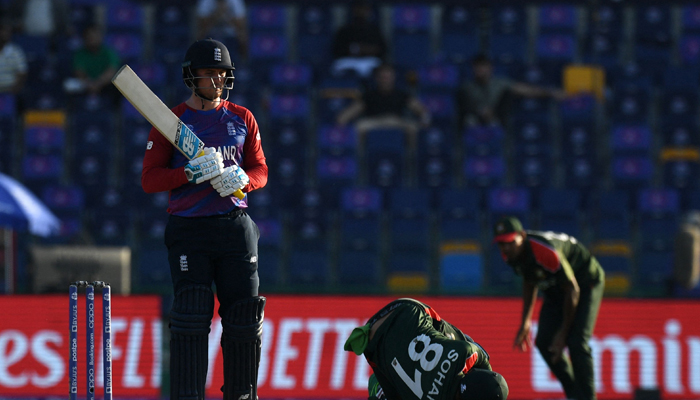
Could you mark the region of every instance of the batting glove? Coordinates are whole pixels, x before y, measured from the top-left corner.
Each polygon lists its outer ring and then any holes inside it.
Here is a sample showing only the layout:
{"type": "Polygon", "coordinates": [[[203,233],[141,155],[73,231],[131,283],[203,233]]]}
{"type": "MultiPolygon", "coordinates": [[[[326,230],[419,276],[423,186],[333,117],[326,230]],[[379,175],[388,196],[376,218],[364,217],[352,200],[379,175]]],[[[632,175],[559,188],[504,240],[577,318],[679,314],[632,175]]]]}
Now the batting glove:
{"type": "Polygon", "coordinates": [[[185,173],[189,182],[198,184],[219,176],[224,169],[223,158],[222,154],[211,147],[203,149],[204,154],[191,160],[185,167],[185,173]]]}
{"type": "Polygon", "coordinates": [[[210,181],[214,189],[219,193],[221,197],[226,197],[231,195],[238,190],[244,188],[249,182],[249,178],[242,168],[235,165],[227,167],[222,171],[221,175],[215,178],[210,181]]]}

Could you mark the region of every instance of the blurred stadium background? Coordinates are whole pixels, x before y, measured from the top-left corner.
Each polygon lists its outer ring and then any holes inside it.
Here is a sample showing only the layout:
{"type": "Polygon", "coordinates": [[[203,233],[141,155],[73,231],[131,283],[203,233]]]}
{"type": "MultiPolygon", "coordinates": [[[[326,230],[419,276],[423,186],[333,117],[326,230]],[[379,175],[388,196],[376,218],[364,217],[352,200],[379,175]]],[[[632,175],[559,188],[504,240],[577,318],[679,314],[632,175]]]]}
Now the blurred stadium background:
{"type": "MultiPolygon", "coordinates": [[[[680,224],[690,211],[700,209],[700,6],[687,2],[618,1],[520,2],[492,1],[373,2],[375,13],[389,44],[390,61],[398,68],[399,85],[417,94],[434,115],[432,125],[420,133],[418,155],[409,160],[401,134],[369,135],[366,160],[358,157],[352,128],[335,128],[335,115],[364,84],[359,78],[330,74],[332,33],[344,22],[350,2],[336,1],[247,1],[250,59],[240,63],[235,39],[223,37],[236,66],[236,84],[229,99],[252,110],[259,122],[270,174],[267,187],[249,195],[250,213],[261,229],[259,270],[262,294],[377,294],[513,296],[519,294],[519,283],[491,243],[491,224],[503,214],[517,215],[528,229],[564,231],[588,245],[606,270],[608,297],[698,297],[700,290],[683,288],[673,281],[673,240],[680,224]],[[454,94],[460,83],[471,78],[470,59],[478,53],[490,54],[499,77],[570,90],[572,96],[563,101],[512,98],[510,104],[511,123],[502,128],[486,127],[458,128],[454,94]]],[[[169,308],[170,279],[163,239],[168,194],[146,195],[140,187],[141,162],[150,125],[125,102],[116,108],[101,97],[68,95],[61,82],[71,75],[72,53],[80,44],[80,36],[49,39],[17,34],[12,39],[26,51],[30,69],[20,108],[12,96],[0,95],[0,170],[26,184],[62,221],[61,235],[44,239],[14,232],[14,282],[4,282],[17,293],[63,292],[70,275],[90,274],[92,260],[56,261],[63,273],[50,266],[39,270],[35,249],[50,246],[115,246],[129,249],[123,293],[163,295],[163,308],[169,308]]],[[[106,40],[170,107],[189,95],[181,79],[180,61],[193,36],[194,2],[70,0],[71,22],[78,32],[93,21],[105,27],[106,40]]]]}
{"type": "MultiPolygon", "coordinates": [[[[369,134],[367,163],[358,159],[353,130],[334,127],[335,116],[356,89],[363,87],[358,78],[330,74],[332,33],[345,19],[349,2],[249,2],[250,59],[240,63],[235,39],[224,37],[237,67],[232,100],[252,110],[260,125],[270,171],[268,187],[250,195],[250,212],[261,228],[260,273],[264,291],[383,292],[391,289],[440,293],[512,293],[518,286],[490,242],[491,221],[503,214],[519,215],[528,229],[564,231],[589,245],[608,272],[610,294],[639,295],[672,295],[672,243],[679,221],[686,211],[700,209],[700,133],[698,126],[700,66],[700,10],[696,5],[679,3],[597,1],[557,3],[476,2],[469,8],[456,2],[407,3],[378,1],[373,8],[388,41],[390,60],[398,67],[399,86],[416,93],[433,113],[432,125],[420,133],[418,156],[408,160],[401,134],[369,134]],[[454,95],[461,82],[470,79],[470,58],[481,52],[491,55],[497,75],[524,82],[581,91],[564,101],[513,98],[510,104],[511,123],[503,128],[458,128],[454,95]]],[[[71,74],[72,51],[80,45],[80,36],[53,39],[16,34],[12,40],[26,51],[30,67],[21,113],[10,96],[0,96],[2,171],[17,178],[34,191],[62,219],[62,235],[32,243],[125,246],[131,248],[131,284],[134,292],[168,292],[169,276],[162,238],[168,194],[145,195],[140,186],[140,168],[149,124],[125,102],[116,109],[102,97],[65,94],[61,82],[71,74]]],[[[188,95],[180,77],[181,54],[193,38],[193,4],[181,3],[71,0],[71,22],[77,32],[94,21],[105,27],[106,40],[171,107],[188,95]]],[[[32,272],[23,239],[16,280],[19,292],[32,290],[32,272]]]]}

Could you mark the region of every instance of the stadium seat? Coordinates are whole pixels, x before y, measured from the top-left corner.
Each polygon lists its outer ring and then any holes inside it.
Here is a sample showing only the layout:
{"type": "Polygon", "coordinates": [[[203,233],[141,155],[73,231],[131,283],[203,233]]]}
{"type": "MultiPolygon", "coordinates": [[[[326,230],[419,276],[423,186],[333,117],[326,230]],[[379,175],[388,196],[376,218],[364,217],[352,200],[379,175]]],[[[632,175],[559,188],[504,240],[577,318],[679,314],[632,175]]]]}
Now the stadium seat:
{"type": "Polygon", "coordinates": [[[638,255],[636,281],[639,286],[648,290],[652,290],[658,293],[667,294],[670,289],[670,284],[672,279],[673,259],[673,253],[665,251],[658,252],[652,251],[643,251],[638,255]]]}
{"type": "Polygon", "coordinates": [[[393,63],[400,68],[418,69],[432,56],[431,41],[429,30],[431,21],[429,7],[420,5],[398,5],[393,7],[392,12],[392,45],[393,63]],[[415,57],[416,54],[421,54],[421,57],[415,57]]]}
{"type": "Polygon", "coordinates": [[[15,96],[9,93],[0,94],[0,117],[4,118],[7,117],[15,117],[16,109],[16,105],[15,96]]]}
{"type": "Polygon", "coordinates": [[[574,33],[578,24],[578,13],[576,7],[574,6],[559,4],[552,5],[543,5],[538,8],[538,19],[540,32],[574,33]]]}
{"type": "Polygon", "coordinates": [[[175,3],[165,4],[167,3],[157,3],[155,13],[156,17],[155,32],[155,36],[159,41],[169,37],[175,40],[184,40],[190,37],[191,29],[190,23],[191,5],[175,3]]]}
{"type": "Polygon", "coordinates": [[[278,93],[282,91],[286,92],[303,94],[308,92],[312,84],[312,70],[309,65],[301,64],[281,64],[273,67],[270,72],[269,81],[273,90],[278,93]]]}
{"type": "Polygon", "coordinates": [[[526,37],[518,34],[512,34],[504,35],[499,34],[491,36],[489,43],[489,52],[495,64],[504,65],[520,65],[528,59],[527,49],[528,49],[527,41],[526,37]]]}
{"type": "Polygon", "coordinates": [[[590,156],[595,153],[596,145],[596,134],[593,121],[582,121],[580,122],[562,122],[561,133],[563,150],[576,157],[585,156],[590,156]]]}
{"type": "Polygon", "coordinates": [[[644,189],[639,192],[638,199],[638,216],[642,245],[646,249],[653,249],[659,251],[667,251],[671,250],[678,223],[680,212],[680,196],[678,192],[672,189],[644,189]]]}
{"type": "Polygon", "coordinates": [[[105,23],[106,27],[109,32],[129,32],[141,34],[144,26],[144,11],[141,4],[127,0],[113,0],[108,2],[107,1],[106,19],[105,23]]]}
{"type": "Polygon", "coordinates": [[[431,39],[428,32],[408,32],[394,31],[392,41],[392,50],[394,65],[401,68],[416,70],[426,65],[432,54],[431,45],[431,39]],[[421,54],[421,57],[416,57],[416,54],[421,54]]]}
{"type": "Polygon", "coordinates": [[[101,212],[98,210],[93,210],[93,217],[90,222],[89,229],[98,245],[123,246],[127,245],[132,228],[132,219],[130,214],[126,211],[110,213],[101,212]]]}
{"type": "Polygon", "coordinates": [[[431,116],[431,123],[436,126],[445,129],[449,129],[452,125],[455,114],[455,105],[454,96],[451,94],[424,94],[419,97],[422,103],[431,116]]]}
{"type": "Polygon", "coordinates": [[[503,129],[497,126],[473,126],[466,128],[464,134],[464,150],[466,155],[483,156],[501,155],[503,150],[504,134],[503,129]]]}
{"type": "Polygon", "coordinates": [[[452,162],[451,158],[442,156],[420,156],[418,162],[418,180],[425,186],[431,188],[443,188],[452,185],[455,178],[453,162],[452,162]]]}
{"type": "Polygon", "coordinates": [[[611,165],[613,182],[616,187],[632,189],[648,186],[651,180],[654,170],[652,160],[646,157],[621,156],[613,158],[611,165]]]}
{"type": "Polygon", "coordinates": [[[680,38],[679,43],[679,51],[681,59],[685,65],[696,65],[700,64],[700,34],[694,34],[692,35],[685,35],[680,38]]]}
{"type": "Polygon", "coordinates": [[[248,26],[252,33],[256,33],[260,32],[282,34],[284,33],[287,25],[287,11],[285,6],[274,4],[254,4],[249,7],[247,11],[248,26]]]}
{"type": "Polygon", "coordinates": [[[502,157],[498,156],[491,156],[489,157],[469,157],[464,160],[463,166],[464,176],[467,184],[471,186],[484,187],[496,186],[502,184],[505,177],[506,170],[506,166],[502,157]]]}
{"type": "Polygon", "coordinates": [[[48,206],[51,210],[66,211],[80,211],[85,205],[85,195],[82,187],[75,185],[70,186],[60,185],[52,185],[45,188],[41,194],[41,198],[46,206],[48,206]]]}
{"type": "Polygon", "coordinates": [[[438,63],[422,67],[418,71],[418,82],[421,92],[425,93],[429,92],[434,93],[440,93],[451,94],[460,82],[459,70],[456,65],[442,63],[438,63]]]}
{"type": "Polygon", "coordinates": [[[592,198],[592,208],[590,212],[593,226],[594,236],[597,239],[622,239],[627,240],[631,237],[630,222],[631,217],[630,214],[631,204],[629,191],[616,190],[612,191],[602,191],[592,198]]]}
{"type": "Polygon", "coordinates": [[[472,240],[477,240],[481,234],[481,201],[479,192],[469,188],[457,188],[449,187],[439,191],[438,193],[439,229],[441,242],[451,241],[472,240]]]}
{"type": "Polygon", "coordinates": [[[576,39],[574,36],[565,34],[543,34],[538,37],[536,41],[536,54],[539,59],[546,60],[551,60],[571,62],[576,57],[577,49],[576,39]]]}
{"type": "Polygon", "coordinates": [[[452,62],[458,64],[466,64],[481,51],[481,46],[479,36],[475,35],[469,35],[455,32],[453,33],[447,33],[443,31],[440,42],[439,54],[443,55],[452,62]]]}
{"type": "Polygon", "coordinates": [[[612,68],[620,62],[620,56],[622,45],[619,35],[604,34],[599,32],[591,34],[586,36],[583,47],[584,53],[583,59],[585,63],[600,65],[607,70],[612,68]]]}
{"type": "Polygon", "coordinates": [[[681,27],[683,32],[696,32],[700,33],[700,6],[688,4],[683,6],[682,10],[682,14],[681,27]]]}
{"type": "Polygon", "coordinates": [[[544,230],[567,233],[571,236],[578,237],[580,233],[580,217],[582,213],[582,201],[580,191],[573,189],[544,189],[540,192],[539,201],[539,206],[541,214],[540,226],[544,230]]]}
{"type": "Polygon", "coordinates": [[[520,219],[526,227],[530,226],[531,206],[531,197],[530,190],[526,188],[495,188],[487,191],[486,203],[489,217],[488,226],[490,227],[499,219],[504,216],[514,216],[520,219]]]}
{"type": "Polygon", "coordinates": [[[344,215],[350,215],[358,217],[365,217],[378,218],[383,208],[383,192],[377,188],[369,187],[345,187],[342,193],[341,204],[341,210],[344,215]]]}
{"type": "Polygon", "coordinates": [[[301,62],[305,62],[317,67],[322,68],[330,63],[331,48],[333,29],[332,22],[333,22],[331,5],[324,3],[311,3],[300,6],[297,18],[297,53],[301,62]]]}
{"type": "Polygon", "coordinates": [[[441,290],[452,293],[471,293],[476,292],[481,289],[484,284],[484,261],[478,242],[467,242],[453,245],[450,244],[441,246],[440,257],[440,284],[441,290]]]}
{"type": "Polygon", "coordinates": [[[649,94],[644,91],[627,91],[617,88],[614,101],[612,102],[611,119],[616,123],[643,123],[647,124],[649,121],[649,94]]]}
{"type": "Polygon", "coordinates": [[[351,287],[356,290],[367,291],[379,284],[380,269],[378,264],[380,264],[378,254],[371,251],[359,251],[345,250],[340,253],[338,265],[338,283],[344,287],[351,287]]]}
{"type": "Polygon", "coordinates": [[[578,156],[564,161],[565,178],[564,181],[565,186],[569,188],[589,189],[598,186],[601,182],[598,165],[592,156],[578,156]]]}
{"type": "Polygon", "coordinates": [[[538,156],[522,155],[517,156],[514,161],[514,168],[516,172],[516,181],[519,185],[533,188],[538,187],[549,186],[551,182],[551,175],[552,163],[551,158],[548,154],[544,153],[538,156]]]}
{"type": "Polygon", "coordinates": [[[293,120],[304,121],[308,120],[310,106],[308,96],[304,95],[272,95],[270,99],[270,110],[269,117],[273,120],[293,120]]]}
{"type": "Polygon", "coordinates": [[[680,190],[699,187],[700,183],[698,179],[700,175],[700,155],[697,149],[679,149],[669,148],[662,150],[660,157],[662,162],[663,180],[666,185],[680,190]]]}
{"type": "Polygon", "coordinates": [[[62,157],[55,155],[48,155],[44,156],[40,155],[25,155],[22,162],[23,178],[28,181],[36,181],[40,180],[51,181],[55,181],[60,178],[63,171],[63,166],[62,157]]]}
{"type": "Polygon", "coordinates": [[[419,158],[430,156],[440,157],[448,159],[451,157],[454,146],[452,133],[447,129],[442,129],[438,127],[432,126],[426,130],[419,133],[418,142],[418,150],[419,158]]]}
{"type": "Polygon", "coordinates": [[[255,70],[267,76],[267,72],[271,66],[286,61],[289,49],[286,36],[282,34],[256,33],[252,33],[250,39],[250,52],[251,64],[255,70]]]}
{"type": "Polygon", "coordinates": [[[340,244],[341,252],[346,250],[359,251],[368,251],[377,254],[381,247],[382,229],[380,220],[375,217],[369,216],[355,216],[351,214],[346,214],[341,216],[340,225],[340,244]]]}
{"type": "Polygon", "coordinates": [[[450,4],[443,7],[441,18],[442,23],[440,31],[440,54],[454,63],[460,64],[469,62],[481,50],[481,44],[479,38],[479,33],[480,19],[478,11],[460,4],[450,4]]]}
{"type": "Polygon", "coordinates": [[[670,41],[672,20],[671,9],[667,4],[655,4],[651,5],[640,5],[635,8],[635,38],[639,41],[647,43],[660,44],[665,44],[670,41]]]}
{"type": "Polygon", "coordinates": [[[356,132],[351,126],[341,127],[334,125],[324,125],[319,128],[317,141],[320,153],[322,155],[340,156],[347,155],[356,155],[357,143],[356,132]]]}
{"type": "Polygon", "coordinates": [[[304,168],[305,164],[302,159],[285,155],[279,155],[268,161],[267,162],[270,171],[270,178],[276,181],[278,185],[285,188],[285,190],[292,190],[303,185],[305,173],[304,168]]]}
{"type": "Polygon", "coordinates": [[[524,6],[504,5],[498,5],[496,6],[490,7],[491,19],[493,22],[491,25],[492,29],[491,34],[505,34],[519,36],[525,36],[527,29],[527,14],[524,6]]]}
{"type": "Polygon", "coordinates": [[[560,115],[563,123],[595,121],[596,99],[592,94],[580,94],[568,98],[560,102],[560,115]]]}
{"type": "Polygon", "coordinates": [[[105,36],[105,42],[116,51],[122,63],[137,63],[142,59],[143,45],[143,40],[141,35],[130,33],[110,33],[105,36]]]}
{"type": "Polygon", "coordinates": [[[612,127],[612,131],[610,137],[610,144],[613,155],[622,156],[628,155],[647,156],[650,154],[652,135],[649,126],[643,125],[618,125],[612,127]]]}
{"type": "Polygon", "coordinates": [[[321,288],[328,282],[329,272],[329,255],[324,251],[298,251],[289,255],[288,274],[288,282],[293,285],[301,285],[305,287],[310,287],[321,288]]]}
{"type": "Polygon", "coordinates": [[[24,134],[24,141],[26,153],[34,155],[44,154],[45,155],[56,155],[60,156],[65,145],[65,138],[66,134],[63,128],[54,126],[33,126],[25,129],[24,134]]]}
{"type": "MultiPolygon", "coordinates": [[[[73,150],[76,155],[108,155],[114,147],[114,119],[108,114],[96,115],[92,113],[74,113],[73,134],[74,132],[73,143],[74,143],[73,150]]],[[[144,141],[141,145],[139,150],[144,151],[144,141]]]]}

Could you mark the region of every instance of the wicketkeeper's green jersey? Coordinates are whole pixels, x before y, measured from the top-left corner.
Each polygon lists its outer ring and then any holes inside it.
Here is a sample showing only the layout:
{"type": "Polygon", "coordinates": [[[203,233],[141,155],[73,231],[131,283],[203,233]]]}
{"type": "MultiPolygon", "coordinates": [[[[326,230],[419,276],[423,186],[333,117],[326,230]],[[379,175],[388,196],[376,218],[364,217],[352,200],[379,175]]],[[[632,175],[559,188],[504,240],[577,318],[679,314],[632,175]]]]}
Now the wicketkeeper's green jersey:
{"type": "Polygon", "coordinates": [[[458,329],[440,318],[429,306],[413,300],[403,299],[396,302],[397,306],[377,330],[373,338],[368,343],[364,353],[387,399],[392,400],[397,399],[452,400],[458,388],[459,377],[473,368],[491,369],[487,353],[458,329]]]}

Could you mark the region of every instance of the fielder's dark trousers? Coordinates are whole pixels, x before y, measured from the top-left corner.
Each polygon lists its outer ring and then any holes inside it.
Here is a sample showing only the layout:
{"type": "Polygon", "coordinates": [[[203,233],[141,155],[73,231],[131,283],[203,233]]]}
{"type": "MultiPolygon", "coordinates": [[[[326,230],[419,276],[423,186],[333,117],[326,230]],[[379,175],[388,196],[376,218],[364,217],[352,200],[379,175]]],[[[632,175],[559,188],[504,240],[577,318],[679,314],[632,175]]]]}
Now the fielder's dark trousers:
{"type": "Polygon", "coordinates": [[[220,303],[219,314],[222,318],[230,307],[238,300],[257,296],[259,283],[257,268],[259,229],[247,213],[241,210],[228,217],[211,217],[189,218],[170,216],[165,233],[165,243],[168,248],[168,254],[174,293],[185,284],[203,284],[209,286],[214,282],[218,299],[220,303]]]}
{"type": "Polygon", "coordinates": [[[535,342],[542,356],[553,373],[561,383],[567,398],[579,400],[596,400],[593,359],[589,342],[595,326],[604,290],[604,281],[592,287],[580,287],[580,296],[573,323],[567,338],[567,345],[570,357],[563,356],[556,364],[551,362],[551,354],[548,349],[561,325],[563,316],[563,299],[553,299],[545,297],[540,313],[537,337],[535,342]]]}

